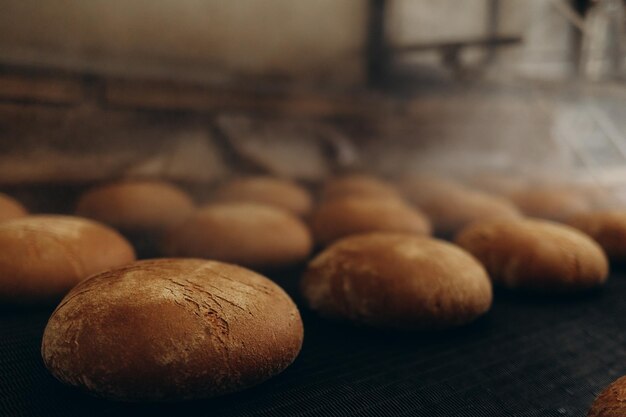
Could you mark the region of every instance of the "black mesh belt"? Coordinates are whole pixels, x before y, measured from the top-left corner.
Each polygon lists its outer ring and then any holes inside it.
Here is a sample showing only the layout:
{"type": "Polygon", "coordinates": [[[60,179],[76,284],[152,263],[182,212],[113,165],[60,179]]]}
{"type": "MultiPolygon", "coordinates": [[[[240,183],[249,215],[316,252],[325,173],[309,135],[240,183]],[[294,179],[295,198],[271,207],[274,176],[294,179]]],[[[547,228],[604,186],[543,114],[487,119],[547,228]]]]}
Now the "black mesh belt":
{"type": "Polygon", "coordinates": [[[321,415],[344,416],[364,415],[379,416],[584,416],[595,395],[606,385],[626,372],[626,275],[613,275],[606,289],[577,299],[539,298],[497,292],[495,305],[488,316],[469,326],[441,333],[389,333],[356,328],[321,320],[304,310],[305,343],[301,354],[294,364],[278,377],[246,392],[212,400],[153,406],[120,404],[94,398],[58,383],[43,367],[39,351],[41,334],[50,311],[0,311],[0,416],[134,416],[146,414],[169,416],[316,416],[321,415]]]}

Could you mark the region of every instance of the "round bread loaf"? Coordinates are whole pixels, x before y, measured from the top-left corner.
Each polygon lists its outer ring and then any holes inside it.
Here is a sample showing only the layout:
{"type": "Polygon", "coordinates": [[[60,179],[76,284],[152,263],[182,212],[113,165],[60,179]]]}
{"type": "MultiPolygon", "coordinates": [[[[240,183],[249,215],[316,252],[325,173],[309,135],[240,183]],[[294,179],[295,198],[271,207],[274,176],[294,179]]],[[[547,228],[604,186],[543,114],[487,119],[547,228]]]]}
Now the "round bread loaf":
{"type": "Polygon", "coordinates": [[[446,180],[432,179],[418,179],[406,183],[405,188],[408,200],[415,204],[430,219],[436,235],[448,238],[453,236],[460,230],[469,224],[478,221],[494,219],[512,219],[521,217],[520,213],[515,206],[505,199],[469,189],[455,183],[446,180]]]}
{"type": "Polygon", "coordinates": [[[309,307],[324,316],[376,327],[404,329],[436,329],[459,325],[472,321],[489,310],[492,300],[492,287],[485,270],[472,256],[454,245],[426,237],[381,233],[347,237],[332,245],[311,261],[301,283],[301,291],[309,307]]]}
{"type": "Polygon", "coordinates": [[[26,216],[27,212],[25,208],[16,200],[9,196],[5,194],[0,193],[0,222],[11,219],[26,216]]]}
{"type": "Polygon", "coordinates": [[[144,232],[157,234],[183,221],[194,209],[194,205],[190,197],[174,185],[159,181],[126,181],[104,185],[94,188],[83,194],[78,202],[76,212],[79,215],[97,220],[129,233],[144,232]]]}
{"type": "Polygon", "coordinates": [[[626,210],[626,190],[622,187],[616,185],[611,187],[604,187],[592,193],[587,193],[593,200],[593,209],[610,211],[615,210],[626,210]]]}
{"type": "Polygon", "coordinates": [[[600,245],[611,261],[622,262],[626,260],[626,211],[603,211],[599,212],[585,213],[574,216],[568,220],[568,224],[590,236],[600,245]]]}
{"type": "Polygon", "coordinates": [[[623,376],[612,383],[598,396],[592,405],[586,417],[622,417],[626,416],[626,376],[623,376]]]}
{"type": "Polygon", "coordinates": [[[604,211],[625,209],[624,203],[619,197],[619,189],[610,186],[584,183],[571,186],[572,190],[579,195],[579,198],[584,199],[587,203],[588,208],[584,211],[595,210],[600,210],[604,211]]]}
{"type": "Polygon", "coordinates": [[[401,181],[401,189],[404,195],[409,201],[418,205],[433,199],[445,198],[446,195],[459,192],[468,191],[468,189],[460,184],[449,179],[424,175],[420,175],[407,178],[401,181]]]}
{"type": "Polygon", "coordinates": [[[521,178],[499,173],[482,173],[468,178],[467,183],[472,187],[487,193],[505,197],[528,188],[527,182],[521,178]]]}
{"type": "Polygon", "coordinates": [[[311,219],[311,226],[315,242],[321,246],[325,246],[338,239],[351,235],[369,232],[396,232],[429,235],[431,231],[428,219],[418,211],[398,200],[382,200],[359,197],[346,197],[322,203],[314,212],[311,219]]]}
{"type": "Polygon", "coordinates": [[[352,197],[361,197],[375,199],[392,199],[401,200],[402,198],[397,190],[393,185],[375,177],[361,174],[352,174],[330,179],[323,187],[321,195],[323,201],[328,201],[339,198],[352,197]]]}
{"type": "Polygon", "coordinates": [[[556,221],[563,221],[575,214],[591,211],[592,206],[585,196],[579,191],[573,188],[551,187],[541,187],[537,188],[532,188],[511,194],[508,198],[527,216],[556,221]]]}
{"type": "Polygon", "coordinates": [[[302,187],[291,181],[283,179],[270,177],[250,177],[233,180],[223,185],[217,189],[214,195],[214,200],[218,202],[244,202],[265,204],[287,210],[299,216],[304,216],[309,214],[312,208],[312,198],[308,191],[302,187]]]}
{"type": "Polygon", "coordinates": [[[287,211],[270,206],[248,203],[223,203],[210,205],[199,210],[178,227],[171,230],[165,238],[164,252],[171,256],[194,257],[213,259],[238,264],[260,270],[283,268],[304,261],[309,255],[312,249],[312,241],[309,230],[301,220],[287,211]]]}
{"type": "Polygon", "coordinates": [[[96,222],[76,217],[65,216],[41,215],[8,220],[0,224],[0,302],[15,304],[57,301],[76,284],[90,275],[114,267],[134,261],[135,257],[133,249],[121,235],[112,229],[96,222]]]}
{"type": "Polygon", "coordinates": [[[455,242],[477,257],[484,265],[494,283],[507,287],[548,292],[564,292],[582,290],[598,286],[606,281],[608,273],[608,262],[603,251],[591,238],[579,231],[568,226],[540,220],[520,219],[483,222],[471,225],[461,232],[455,242]]]}
{"type": "Polygon", "coordinates": [[[67,295],[51,316],[43,334],[42,354],[45,365],[55,377],[65,383],[111,399],[129,401],[169,401],[212,397],[241,390],[259,383],[279,373],[292,363],[299,353],[303,339],[303,327],[297,307],[281,288],[261,275],[237,266],[218,262],[193,259],[158,259],[138,262],[93,276],[76,287],[67,295]]]}

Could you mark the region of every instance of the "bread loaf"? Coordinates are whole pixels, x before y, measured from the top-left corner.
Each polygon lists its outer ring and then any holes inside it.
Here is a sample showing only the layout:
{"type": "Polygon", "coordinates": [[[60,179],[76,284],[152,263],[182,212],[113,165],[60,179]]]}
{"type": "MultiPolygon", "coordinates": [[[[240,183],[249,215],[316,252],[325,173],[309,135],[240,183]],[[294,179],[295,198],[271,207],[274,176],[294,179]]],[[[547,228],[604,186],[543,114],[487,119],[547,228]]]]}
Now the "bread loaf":
{"type": "Polygon", "coordinates": [[[608,275],[608,262],[603,251],[590,237],[571,227],[547,221],[526,219],[481,222],[471,225],[461,232],[455,242],[471,253],[483,263],[494,283],[507,287],[546,292],[567,292],[592,288],[604,284],[608,275]]]}
{"type": "Polygon", "coordinates": [[[592,405],[586,417],[622,417],[626,416],[626,376],[623,376],[612,383],[598,396],[592,405]]]}
{"type": "Polygon", "coordinates": [[[170,256],[205,258],[235,263],[258,270],[278,269],[296,264],[305,260],[312,250],[312,241],[309,230],[302,221],[289,212],[269,206],[249,203],[210,204],[199,210],[178,227],[172,229],[165,238],[164,252],[170,256]]]}
{"type": "Polygon", "coordinates": [[[5,194],[0,193],[0,222],[10,219],[20,217],[27,215],[26,209],[16,200],[9,196],[5,194]]]}
{"type": "Polygon", "coordinates": [[[314,212],[311,219],[311,225],[315,242],[320,245],[325,246],[338,239],[351,235],[369,232],[398,232],[414,234],[427,235],[431,232],[430,224],[427,218],[417,210],[398,200],[383,200],[359,197],[344,197],[322,203],[314,212]]]}
{"type": "Polygon", "coordinates": [[[218,262],[193,259],[159,259],[138,262],[93,276],[79,285],[67,295],[51,316],[44,332],[41,351],[45,365],[56,378],[65,383],[110,399],[129,401],[170,401],[211,397],[241,390],[257,384],[279,373],[292,363],[300,351],[303,339],[303,327],[297,307],[281,288],[264,277],[241,267],[218,262]]]}
{"type": "Polygon", "coordinates": [[[0,223],[0,302],[13,304],[57,301],[76,284],[90,275],[107,269],[134,261],[135,257],[133,249],[119,233],[108,227],[93,221],[76,217],[47,215],[45,216],[29,216],[10,220],[0,223]]]}
{"type": "Polygon", "coordinates": [[[580,198],[586,201],[587,206],[584,212],[599,210],[600,211],[624,210],[625,208],[624,200],[620,197],[621,191],[619,186],[608,186],[604,184],[601,185],[594,183],[573,184],[570,188],[572,193],[578,194],[580,198]]]}
{"type": "Polygon", "coordinates": [[[247,177],[233,180],[224,184],[215,191],[214,200],[218,202],[240,202],[266,204],[287,210],[299,216],[305,216],[309,214],[312,208],[312,198],[308,191],[302,187],[291,181],[279,178],[265,177],[247,177]]]}
{"type": "Polygon", "coordinates": [[[527,216],[562,222],[566,220],[573,215],[590,211],[593,207],[590,203],[580,191],[573,188],[555,187],[537,187],[514,193],[509,196],[510,200],[527,216]]]}
{"type": "Polygon", "coordinates": [[[410,330],[419,329],[437,329],[468,323],[489,310],[492,300],[491,284],[483,267],[470,255],[463,250],[451,244],[426,237],[380,233],[348,237],[333,244],[310,262],[301,283],[301,291],[309,307],[323,316],[370,326],[410,330]]]}
{"type": "Polygon", "coordinates": [[[471,188],[475,188],[484,192],[498,196],[507,197],[517,192],[522,191],[528,187],[528,181],[522,178],[501,173],[479,173],[479,174],[471,176],[465,181],[471,188]]]}
{"type": "Polygon", "coordinates": [[[166,182],[156,181],[128,181],[109,184],[93,188],[82,195],[78,202],[76,211],[78,215],[94,219],[110,225],[124,232],[131,233],[143,232],[157,235],[169,228],[183,221],[194,209],[194,205],[190,197],[177,187],[166,182]]]}
{"type": "Polygon", "coordinates": [[[610,259],[615,262],[621,262],[626,261],[626,211],[603,211],[601,212],[583,213],[570,218],[567,223],[571,226],[579,230],[592,237],[602,248],[610,259]]]}
{"type": "Polygon", "coordinates": [[[522,216],[514,205],[502,198],[466,188],[458,184],[446,180],[438,179],[420,178],[406,182],[403,188],[409,201],[413,202],[431,221],[436,235],[447,238],[453,237],[460,230],[473,222],[492,219],[509,218],[517,218],[522,216]]]}
{"type": "Polygon", "coordinates": [[[322,189],[321,196],[323,201],[330,201],[338,198],[351,197],[361,197],[373,199],[402,199],[396,188],[391,184],[372,176],[361,174],[350,174],[328,180],[322,189]]]}
{"type": "Polygon", "coordinates": [[[469,189],[451,179],[425,175],[419,175],[406,178],[401,181],[400,187],[405,197],[411,202],[419,205],[432,199],[444,198],[450,194],[466,191],[469,189]]]}

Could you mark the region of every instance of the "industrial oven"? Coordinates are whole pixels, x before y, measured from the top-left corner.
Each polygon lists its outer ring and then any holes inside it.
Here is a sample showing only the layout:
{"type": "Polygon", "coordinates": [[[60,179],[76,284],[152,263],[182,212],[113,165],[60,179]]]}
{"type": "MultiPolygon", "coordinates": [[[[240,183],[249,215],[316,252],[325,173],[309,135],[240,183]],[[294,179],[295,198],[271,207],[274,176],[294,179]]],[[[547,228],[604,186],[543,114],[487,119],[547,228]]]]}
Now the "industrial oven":
{"type": "MultiPolygon", "coordinates": [[[[297,183],[317,200],[327,182],[341,175],[368,175],[399,185],[409,177],[442,178],[482,192],[507,196],[523,183],[530,188],[547,187],[548,200],[564,185],[591,201],[617,210],[626,207],[626,12],[622,0],[411,0],[362,0],[294,2],[284,0],[223,2],[207,0],[154,1],[0,0],[0,191],[20,202],[29,213],[74,214],[84,192],[115,181],[159,181],[174,185],[199,205],[212,200],[221,185],[237,177],[270,176],[297,183]]],[[[490,313],[467,325],[444,330],[395,331],[326,320],[307,307],[298,285],[307,261],[267,272],[297,303],[304,325],[304,344],[296,361],[278,376],[253,388],[210,399],[143,404],[108,401],[61,384],[46,370],[40,353],[43,331],[56,304],[2,305],[0,312],[0,414],[8,416],[150,415],[289,416],[343,415],[436,416],[584,416],[596,396],[614,379],[626,373],[626,285],[620,265],[614,262],[605,288],[568,295],[539,295],[496,288],[490,313]]],[[[132,231],[124,234],[141,260],[162,256],[163,246],[150,236],[132,231]]],[[[441,238],[454,239],[452,231],[441,230],[441,238]]],[[[456,202],[433,209],[436,216],[456,202]]]]}

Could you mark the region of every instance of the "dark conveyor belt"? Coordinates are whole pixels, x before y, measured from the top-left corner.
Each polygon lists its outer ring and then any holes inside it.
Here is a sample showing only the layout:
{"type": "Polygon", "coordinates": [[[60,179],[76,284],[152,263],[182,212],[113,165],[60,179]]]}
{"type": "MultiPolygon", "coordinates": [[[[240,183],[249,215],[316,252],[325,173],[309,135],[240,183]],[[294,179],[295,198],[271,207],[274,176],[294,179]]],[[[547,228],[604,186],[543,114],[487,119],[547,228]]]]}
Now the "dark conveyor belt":
{"type": "Polygon", "coordinates": [[[26,311],[5,310],[0,312],[0,416],[135,416],[147,414],[155,416],[350,416],[360,415],[381,416],[583,416],[597,393],[612,380],[626,373],[626,273],[612,275],[607,287],[596,293],[574,299],[537,298],[497,292],[495,305],[489,315],[470,326],[441,333],[386,333],[326,322],[303,309],[305,325],[305,344],[297,361],[279,377],[246,392],[212,400],[155,406],[119,404],[94,398],[58,383],[44,369],[39,352],[41,335],[50,310],[26,311]]]}

